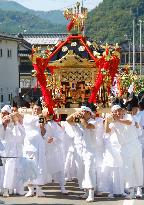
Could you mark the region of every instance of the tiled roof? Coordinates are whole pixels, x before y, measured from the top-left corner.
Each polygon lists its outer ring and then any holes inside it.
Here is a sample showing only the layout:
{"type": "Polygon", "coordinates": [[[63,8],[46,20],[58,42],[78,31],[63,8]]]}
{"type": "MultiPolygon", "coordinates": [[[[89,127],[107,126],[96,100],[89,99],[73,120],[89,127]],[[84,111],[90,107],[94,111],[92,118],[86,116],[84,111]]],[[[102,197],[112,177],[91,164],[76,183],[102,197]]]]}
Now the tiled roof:
{"type": "Polygon", "coordinates": [[[21,39],[17,36],[12,35],[10,34],[4,33],[0,33],[0,39],[3,40],[3,39],[8,40],[20,41],[21,39]]]}
{"type": "Polygon", "coordinates": [[[69,34],[63,33],[59,33],[57,34],[53,33],[49,33],[47,34],[22,34],[22,35],[24,39],[25,40],[29,43],[33,45],[54,45],[58,43],[58,41],[65,40],[68,35],[69,34]]]}

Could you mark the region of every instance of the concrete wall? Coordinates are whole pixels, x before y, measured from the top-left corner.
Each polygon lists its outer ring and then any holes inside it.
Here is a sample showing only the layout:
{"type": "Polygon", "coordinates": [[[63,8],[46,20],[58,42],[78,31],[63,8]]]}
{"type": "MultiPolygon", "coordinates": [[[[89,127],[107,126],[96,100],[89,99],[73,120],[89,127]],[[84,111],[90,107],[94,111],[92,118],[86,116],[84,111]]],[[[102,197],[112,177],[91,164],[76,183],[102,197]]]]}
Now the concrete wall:
{"type": "Polygon", "coordinates": [[[18,94],[19,82],[19,74],[18,63],[19,65],[17,52],[18,50],[18,42],[15,40],[8,39],[10,40],[2,39],[4,40],[0,40],[0,55],[1,53],[1,48],[2,50],[2,56],[0,56],[0,106],[1,108],[4,104],[8,104],[10,103],[9,99],[10,95],[13,97],[18,94]],[[3,97],[3,102],[1,102],[1,94],[3,97]],[[11,51],[11,56],[8,57],[8,51],[9,49],[9,56],[11,51]]]}

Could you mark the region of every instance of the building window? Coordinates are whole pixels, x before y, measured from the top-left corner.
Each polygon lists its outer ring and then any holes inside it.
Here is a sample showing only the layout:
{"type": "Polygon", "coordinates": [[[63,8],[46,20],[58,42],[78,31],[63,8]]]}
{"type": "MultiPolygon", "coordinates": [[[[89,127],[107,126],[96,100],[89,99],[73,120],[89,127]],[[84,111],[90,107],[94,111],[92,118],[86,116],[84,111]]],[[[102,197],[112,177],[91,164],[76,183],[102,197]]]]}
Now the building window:
{"type": "Polygon", "coordinates": [[[7,51],[7,57],[10,58],[12,57],[12,52],[9,48],[7,51]]]}
{"type": "Polygon", "coordinates": [[[10,102],[12,99],[12,93],[8,94],[8,101],[10,102]]]}
{"type": "Polygon", "coordinates": [[[125,63],[128,64],[129,62],[129,54],[127,52],[125,55],[125,63]]]}
{"type": "Polygon", "coordinates": [[[136,53],[136,57],[135,61],[136,63],[140,63],[140,53],[136,53]]]}
{"type": "Polygon", "coordinates": [[[142,63],[144,63],[144,52],[142,52],[142,63]]]}
{"type": "Polygon", "coordinates": [[[121,54],[121,64],[125,64],[125,54],[121,54]]]}
{"type": "Polygon", "coordinates": [[[3,103],[3,95],[0,95],[0,102],[3,103]]]}
{"type": "Polygon", "coordinates": [[[2,49],[0,49],[0,57],[2,57],[2,49]]]}

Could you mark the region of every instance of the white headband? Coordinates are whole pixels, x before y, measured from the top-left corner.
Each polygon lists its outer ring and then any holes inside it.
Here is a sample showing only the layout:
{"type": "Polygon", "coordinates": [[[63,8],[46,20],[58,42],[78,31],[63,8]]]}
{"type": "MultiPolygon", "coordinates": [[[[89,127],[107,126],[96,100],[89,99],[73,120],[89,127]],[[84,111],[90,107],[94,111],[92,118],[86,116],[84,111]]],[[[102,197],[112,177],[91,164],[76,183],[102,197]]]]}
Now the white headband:
{"type": "Polygon", "coordinates": [[[11,109],[9,105],[5,105],[1,110],[1,112],[5,112],[5,111],[9,113],[11,113],[11,109]]]}
{"type": "Polygon", "coordinates": [[[81,108],[83,111],[87,111],[91,113],[93,116],[94,114],[90,108],[85,106],[81,106],[81,108]]]}
{"type": "Polygon", "coordinates": [[[111,111],[113,112],[119,109],[121,109],[120,105],[114,105],[113,107],[112,105],[111,111]]]}

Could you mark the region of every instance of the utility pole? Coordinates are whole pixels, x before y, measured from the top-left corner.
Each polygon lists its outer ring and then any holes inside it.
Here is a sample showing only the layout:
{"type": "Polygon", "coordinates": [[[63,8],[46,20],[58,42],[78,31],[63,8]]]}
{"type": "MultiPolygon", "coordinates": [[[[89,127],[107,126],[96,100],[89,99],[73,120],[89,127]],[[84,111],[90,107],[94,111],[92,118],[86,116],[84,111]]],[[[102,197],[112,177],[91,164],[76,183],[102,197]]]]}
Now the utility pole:
{"type": "Polygon", "coordinates": [[[83,1],[83,0],[82,1],[82,8],[84,6],[83,1]]]}
{"type": "Polygon", "coordinates": [[[130,68],[131,62],[131,40],[126,33],[124,36],[128,42],[128,51],[129,49],[128,62],[130,68]]]}
{"type": "Polygon", "coordinates": [[[140,32],[140,78],[142,74],[142,20],[139,20],[140,32]]]}
{"type": "Polygon", "coordinates": [[[132,40],[128,39],[129,49],[129,68],[131,64],[131,41],[132,40]]]}
{"type": "Polygon", "coordinates": [[[133,19],[133,73],[135,70],[135,19],[133,19]]]}

